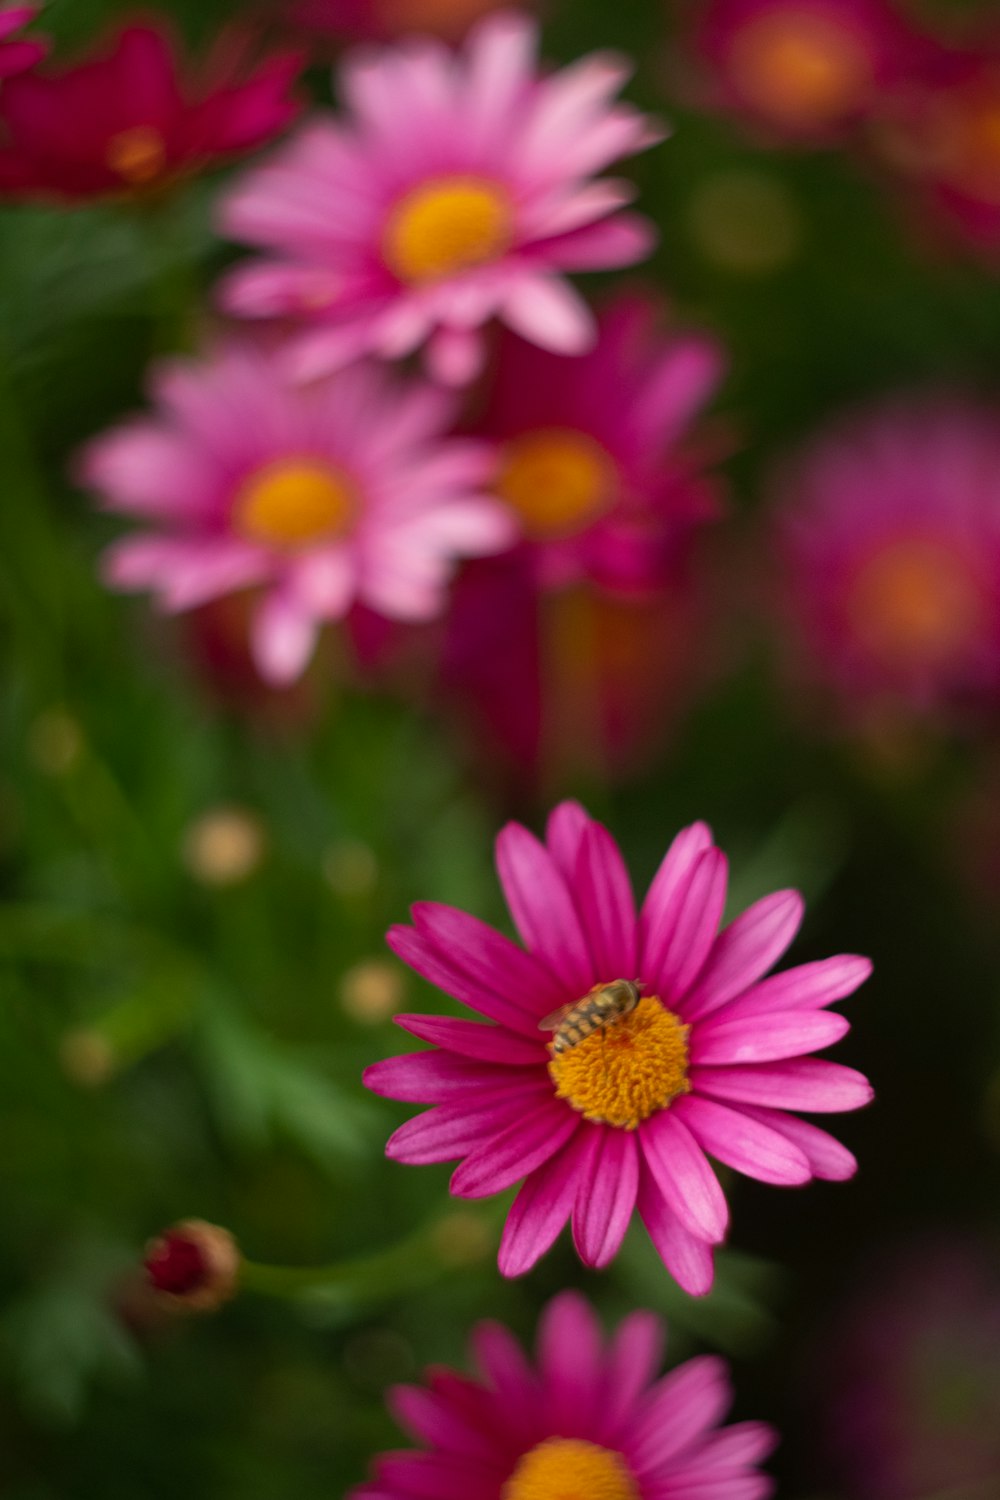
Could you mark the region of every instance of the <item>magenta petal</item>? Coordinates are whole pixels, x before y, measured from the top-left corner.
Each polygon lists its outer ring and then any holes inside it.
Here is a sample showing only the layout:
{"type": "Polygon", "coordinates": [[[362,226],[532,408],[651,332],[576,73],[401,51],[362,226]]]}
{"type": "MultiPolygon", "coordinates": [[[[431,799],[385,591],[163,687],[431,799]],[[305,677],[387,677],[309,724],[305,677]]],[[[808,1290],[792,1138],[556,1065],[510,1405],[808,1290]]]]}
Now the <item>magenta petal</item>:
{"type": "Polygon", "coordinates": [[[628,1314],[614,1334],[606,1359],[603,1404],[603,1419],[609,1439],[613,1442],[616,1434],[631,1424],[636,1404],[660,1367],[663,1357],[665,1341],[665,1329],[662,1320],[651,1312],[639,1311],[628,1314]]]}
{"type": "Polygon", "coordinates": [[[718,937],[696,987],[685,1003],[685,1018],[703,1018],[750,987],[782,956],[798,931],[804,910],[802,899],[795,890],[776,892],[757,902],[727,927],[718,937]]]}
{"type": "Polygon", "coordinates": [[[420,1165],[460,1160],[511,1125],[537,1098],[536,1091],[522,1087],[481,1093],[472,1105],[464,1099],[461,1103],[435,1106],[403,1124],[389,1137],[385,1154],[392,1160],[411,1165],[420,1165]]]}
{"type": "Polygon", "coordinates": [[[628,1443],[627,1460],[633,1468],[655,1477],[655,1472],[697,1441],[704,1431],[718,1422],[731,1404],[732,1394],[726,1362],[716,1356],[702,1356],[691,1360],[661,1379],[648,1394],[643,1403],[645,1410],[638,1420],[628,1443]]]}
{"type": "Polygon", "coordinates": [[[582,805],[575,801],[566,800],[556,806],[548,818],[546,829],[546,843],[567,884],[571,889],[576,877],[577,862],[584,834],[592,822],[582,805]]]}
{"type": "Polygon", "coordinates": [[[654,1115],[639,1127],[640,1144],[647,1165],[668,1206],[688,1232],[709,1243],[718,1243],[723,1240],[728,1224],[728,1210],[724,1194],[701,1148],[673,1109],[654,1115]]]}
{"type": "Polygon", "coordinates": [[[559,1003],[562,997],[561,989],[547,969],[533,955],[522,950],[495,929],[471,915],[439,903],[417,902],[411,910],[418,931],[437,946],[448,960],[464,971],[474,983],[499,993],[513,1006],[521,1010],[536,1026],[538,1018],[559,1003]]]}
{"type": "Polygon", "coordinates": [[[853,1154],[829,1133],[810,1122],[774,1109],[742,1105],[741,1112],[781,1134],[807,1157],[813,1175],[817,1178],[830,1181],[847,1181],[856,1174],[858,1163],[853,1154]]]}
{"type": "Polygon", "coordinates": [[[540,1318],[537,1339],[537,1359],[546,1397],[546,1427],[553,1432],[588,1433],[594,1420],[601,1416],[598,1405],[602,1381],[602,1350],[600,1326],[588,1302],[577,1292],[562,1292],[547,1305],[540,1318]]]}
{"type": "Polygon", "coordinates": [[[446,1399],[423,1387],[397,1386],[390,1391],[388,1403],[397,1423],[428,1446],[440,1448],[454,1455],[489,1463],[494,1454],[492,1436],[477,1431],[461,1418],[446,1399]]]}
{"type": "Polygon", "coordinates": [[[693,1466],[691,1478],[683,1480],[672,1476],[661,1489],[650,1488],[648,1500],[765,1500],[774,1493],[775,1482],[766,1474],[749,1474],[739,1471],[728,1471],[706,1478],[693,1466]]]}
{"type": "Polygon", "coordinates": [[[725,856],[717,848],[710,848],[698,858],[680,900],[674,925],[668,941],[660,952],[658,969],[643,969],[643,979],[669,1005],[679,1002],[697,977],[712,947],[725,903],[728,864],[725,856]]]}
{"type": "Polygon", "coordinates": [[[587,942],[567,886],[549,851],[523,826],[512,822],[502,830],[496,842],[496,861],[501,884],[516,927],[526,947],[546,963],[566,988],[568,1000],[583,994],[594,984],[587,942]]]}
{"type": "Polygon", "coordinates": [[[569,1218],[578,1189],[581,1162],[586,1156],[586,1139],[581,1122],[578,1131],[559,1154],[552,1157],[528,1177],[516,1196],[503,1230],[498,1259],[499,1268],[504,1277],[512,1278],[525,1274],[554,1243],[569,1218]]]}
{"type": "Polygon", "coordinates": [[[794,1011],[787,1013],[770,1013],[764,1018],[744,1019],[735,1008],[722,1011],[718,1020],[714,1017],[695,1025],[691,1039],[690,1056],[693,1065],[728,1065],[756,1063],[799,1057],[831,1045],[842,1038],[850,1029],[850,1023],[841,1015],[824,1011],[794,1011]]]}
{"type": "Polygon", "coordinates": [[[742,1067],[692,1068],[691,1079],[694,1090],[720,1099],[784,1109],[800,1109],[810,1112],[836,1112],[858,1109],[870,1103],[875,1094],[868,1080],[854,1069],[821,1059],[801,1058],[773,1064],[742,1067]]]}
{"type": "Polygon", "coordinates": [[[573,1236],[578,1253],[585,1264],[595,1268],[604,1268],[617,1254],[635,1208],[639,1176],[639,1154],[635,1133],[597,1126],[591,1130],[594,1140],[593,1157],[582,1176],[573,1215],[573,1236]]]}
{"type": "Polygon", "coordinates": [[[674,1111],[684,1122],[703,1149],[725,1165],[758,1180],[782,1186],[802,1185],[812,1176],[808,1158],[783,1135],[741,1112],[711,1100],[691,1095],[674,1102],[674,1111]]]}
{"type": "Polygon", "coordinates": [[[701,1446],[691,1462],[692,1471],[698,1465],[714,1468],[732,1468],[755,1465],[764,1461],[776,1447],[779,1439],[776,1431],[766,1423],[755,1421],[746,1421],[728,1427],[713,1434],[709,1440],[701,1446]]]}
{"type": "MultiPolygon", "coordinates": [[[[449,1453],[407,1450],[396,1454],[381,1454],[373,1466],[378,1482],[385,1489],[374,1492],[374,1500],[401,1500],[463,1500],[477,1489],[490,1484],[493,1472],[484,1459],[456,1457],[449,1453]]],[[[349,1500],[372,1500],[372,1492],[351,1490],[349,1500]]]]}
{"type": "Polygon", "coordinates": [[[391,950],[405,963],[430,982],[480,1014],[525,1037],[537,1038],[537,1024],[518,1007],[495,991],[475,983],[433,944],[412,928],[398,924],[390,930],[385,941],[391,950]]]}
{"type": "Polygon", "coordinates": [[[379,1095],[404,1102],[437,1103],[466,1096],[474,1098],[477,1092],[517,1084],[538,1088],[546,1081],[537,1069],[513,1069],[494,1067],[445,1052],[430,1051],[393,1057],[374,1063],[364,1070],[364,1085],[379,1095]]]}
{"type": "Polygon", "coordinates": [[[689,1233],[669,1207],[647,1168],[641,1171],[639,1193],[637,1202],[638,1210],[653,1243],[665,1266],[684,1291],[693,1296],[704,1296],[710,1291],[714,1280],[713,1248],[689,1233]]]}
{"type": "MultiPolygon", "coordinates": [[[[541,1436],[541,1388],[536,1374],[517,1340],[505,1326],[496,1322],[484,1321],[474,1327],[470,1341],[477,1364],[496,1396],[503,1414],[505,1427],[512,1433],[521,1434],[527,1448],[541,1436]]],[[[556,1231],[556,1236],[565,1222],[564,1215],[556,1231]]]]}
{"type": "Polygon", "coordinates": [[[548,1061],[541,1035],[537,1041],[515,1037],[500,1027],[448,1017],[401,1014],[393,1018],[395,1023],[412,1035],[464,1057],[502,1065],[520,1066],[543,1065],[548,1061]]]}
{"type": "Polygon", "coordinates": [[[872,965],[868,958],[852,955],[842,955],[794,967],[762,981],[741,997],[738,1003],[740,1015],[762,1015],[770,1012],[801,1008],[819,1009],[852,994],[871,975],[872,965]]]}
{"type": "Polygon", "coordinates": [[[640,954],[640,968],[644,975],[660,974],[662,959],[673,933],[681,903],[698,859],[712,844],[711,829],[700,821],[681,831],[672,842],[652,882],[642,907],[639,926],[640,954]]]}
{"type": "Polygon", "coordinates": [[[636,979],[636,912],[630,878],[623,858],[615,841],[606,829],[597,823],[590,823],[584,831],[578,856],[574,894],[588,940],[596,972],[603,979],[636,979]]]}
{"type": "Polygon", "coordinates": [[[529,1175],[560,1150],[575,1132],[580,1118],[551,1095],[532,1109],[526,1109],[516,1122],[469,1156],[453,1175],[450,1187],[455,1196],[474,1198],[489,1196],[504,1190],[529,1175]]]}

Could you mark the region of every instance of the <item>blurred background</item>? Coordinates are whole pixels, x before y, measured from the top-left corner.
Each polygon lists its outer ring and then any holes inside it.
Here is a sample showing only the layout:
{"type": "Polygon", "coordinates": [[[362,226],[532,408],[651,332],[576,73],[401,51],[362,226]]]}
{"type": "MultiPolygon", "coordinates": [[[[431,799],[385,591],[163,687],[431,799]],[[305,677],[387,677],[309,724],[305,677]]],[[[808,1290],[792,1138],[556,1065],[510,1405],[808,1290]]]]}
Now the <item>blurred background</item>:
{"type": "MultiPolygon", "coordinates": [[[[550,0],[541,15],[544,55],[554,64],[610,47],[637,59],[628,98],[672,123],[671,139],[628,166],[661,245],[639,271],[589,279],[599,307],[632,298],[651,340],[698,335],[719,351],[718,380],[664,467],[702,498],[672,539],[669,566],[633,589],[592,576],[520,597],[516,580],[461,575],[444,625],[408,631],[355,611],[290,689],[267,688],[252,666],[240,597],[171,620],[101,587],[96,560],[122,529],[73,484],[73,457],[84,441],[141,406],[148,362],[195,346],[212,320],[210,286],[239,252],[213,231],[213,203],[238,166],[206,162],[155,197],[84,187],[71,198],[41,147],[32,174],[0,166],[0,513],[5,657],[0,782],[0,1481],[15,1500],[189,1496],[191,1500],[328,1500],[361,1480],[372,1452],[399,1445],[383,1392],[433,1362],[461,1364],[471,1323],[498,1316],[529,1337],[543,1301],[564,1284],[582,1285],[609,1321],[638,1304],[670,1318],[673,1358],[709,1348],[733,1358],[739,1416],[771,1419],[784,1437],[772,1467],[791,1500],[993,1500],[1000,1495],[1000,45],[993,4],[787,4],[760,25],[765,5],[550,0]],[[607,1273],[588,1275],[563,1241],[524,1282],[502,1283],[494,1267],[499,1208],[448,1199],[446,1167],[414,1171],[384,1161],[384,1139],[410,1112],[364,1093],[363,1065],[401,1049],[391,1014],[449,1005],[389,956],[382,937],[415,898],[451,902],[505,925],[490,857],[495,831],[511,815],[535,825],[567,794],[611,826],[641,886],[681,823],[705,817],[733,861],[732,911],[784,884],[802,888],[810,907],[795,962],[848,950],[872,956],[876,976],[848,1009],[855,1029],[836,1055],[872,1076],[877,1104],[834,1125],[862,1163],[854,1183],[784,1192],[732,1180],[733,1228],[712,1295],[694,1302],[676,1289],[639,1230],[607,1273]],[[228,1227],[258,1272],[238,1300],[200,1320],[167,1313],[141,1270],[147,1240],[191,1216],[228,1227]]],[[[333,59],[351,42],[428,28],[455,40],[486,3],[161,0],[187,70],[203,69],[236,24],[241,47],[303,49],[302,107],[328,107],[333,59]]],[[[130,9],[108,0],[50,0],[32,29],[53,39],[52,70],[100,50],[130,9]]],[[[7,117],[0,83],[0,156],[27,149],[7,117]]],[[[486,388],[471,397],[463,428],[489,427],[486,388]]]]}

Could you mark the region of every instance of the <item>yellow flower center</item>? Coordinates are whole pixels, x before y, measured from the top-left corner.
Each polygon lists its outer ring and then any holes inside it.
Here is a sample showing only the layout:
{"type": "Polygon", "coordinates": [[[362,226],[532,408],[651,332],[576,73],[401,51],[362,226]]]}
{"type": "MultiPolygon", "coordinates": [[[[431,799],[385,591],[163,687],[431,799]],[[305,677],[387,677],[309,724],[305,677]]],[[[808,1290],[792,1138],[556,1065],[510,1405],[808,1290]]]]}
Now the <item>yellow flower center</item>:
{"type": "Polygon", "coordinates": [[[655,1112],[668,1107],[674,1098],[689,1091],[687,1038],[690,1029],[655,996],[647,996],[626,1016],[593,1032],[585,1040],[550,1058],[548,1069],[558,1094],[587,1119],[632,1131],[655,1112]]]}
{"type": "Polygon", "coordinates": [[[734,38],[730,58],[731,75],[738,90],[757,111],[781,125],[792,128],[821,127],[861,104],[872,83],[871,64],[862,43],[845,27],[832,18],[791,7],[768,10],[745,24],[734,38]]]}
{"type": "Polygon", "coordinates": [[[523,1455],[501,1491],[501,1500],[641,1500],[638,1487],[619,1454],[583,1440],[550,1438],[523,1455]]]}
{"type": "Polygon", "coordinates": [[[105,159],[108,167],[130,186],[144,186],[161,175],[166,164],[166,150],[163,136],[152,126],[141,125],[128,128],[112,136],[106,148],[105,159]]]}
{"type": "Polygon", "coordinates": [[[933,663],[946,660],[969,642],[985,624],[986,599],[967,565],[959,556],[936,544],[916,539],[890,543],[865,564],[856,578],[848,608],[855,630],[868,647],[893,664],[933,663]]]}
{"type": "Polygon", "coordinates": [[[305,459],[281,459],[264,466],[245,481],[236,498],[234,514],[234,527],[247,539],[261,545],[286,550],[297,550],[321,540],[332,540],[345,534],[350,528],[358,508],[353,486],[336,469],[320,461],[305,459]]]}
{"type": "Polygon", "coordinates": [[[390,271],[403,283],[429,283],[500,258],[510,245],[513,231],[513,205],[503,186],[470,176],[453,176],[425,182],[405,195],[390,211],[383,235],[383,257],[390,271]]]}
{"type": "Polygon", "coordinates": [[[575,430],[552,428],[528,433],[511,440],[503,450],[499,492],[521,517],[528,535],[539,540],[578,533],[614,502],[617,477],[613,462],[603,448],[591,437],[575,430]]]}

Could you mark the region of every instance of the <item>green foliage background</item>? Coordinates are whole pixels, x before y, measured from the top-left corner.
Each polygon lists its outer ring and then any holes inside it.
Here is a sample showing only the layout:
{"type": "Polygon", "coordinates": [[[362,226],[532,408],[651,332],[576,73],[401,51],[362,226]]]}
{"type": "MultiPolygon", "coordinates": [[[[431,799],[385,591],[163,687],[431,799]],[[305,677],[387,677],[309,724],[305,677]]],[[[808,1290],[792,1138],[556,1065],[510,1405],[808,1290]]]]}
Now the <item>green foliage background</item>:
{"type": "MultiPolygon", "coordinates": [[[[739,1415],[773,1418],[787,1435],[777,1466],[790,1496],[832,1494],[808,1404],[832,1310],[879,1243],[946,1225],[995,1227],[1000,1133],[996,895],[962,884],[958,811],[995,759],[996,745],[934,746],[919,764],[890,773],[804,730],[783,700],[762,641],[735,653],[653,772],[624,789],[566,784],[612,825],[641,881],[682,821],[707,816],[734,858],[734,907],[779,884],[801,884],[812,904],[797,959],[848,949],[872,954],[878,976],[851,1007],[856,1030],[837,1056],[872,1073],[880,1102],[836,1128],[863,1161],[856,1184],[786,1193],[735,1183],[733,1249],[722,1255],[718,1290],[703,1304],[683,1298],[638,1235],[607,1275],[587,1276],[564,1244],[524,1283],[502,1283],[491,1256],[500,1220],[495,1207],[468,1209],[489,1243],[463,1264],[433,1226],[449,1209],[446,1169],[406,1170],[383,1161],[384,1137],[409,1112],[364,1094],[361,1067],[407,1044],[389,1023],[365,1027],[342,1009],[339,983],[353,964],[383,954],[383,932],[417,897],[455,902],[503,924],[489,851],[506,813],[476,782],[442,726],[385,697],[346,690],[304,734],[249,723],[214,704],[149,620],[146,603],[107,596],[95,579],[95,557],[111,531],[67,480],[67,460],[81,440],[137,405],[148,358],[191,341],[201,298],[229,253],[209,228],[218,181],[203,180],[157,223],[106,210],[0,210],[0,541],[6,657],[2,703],[0,977],[0,1472],[4,1493],[17,1499],[328,1500],[362,1477],[370,1453],[399,1442],[383,1406],[384,1387],[435,1361],[460,1362],[469,1324],[490,1314],[529,1334],[542,1301],[567,1282],[584,1286],[610,1320],[637,1303],[666,1311],[674,1329],[673,1354],[719,1347],[735,1358],[739,1415]],[[253,1262],[310,1267],[360,1257],[346,1282],[272,1277],[215,1318],[134,1332],[120,1316],[122,1291],[149,1235],[187,1215],[230,1225],[253,1262]],[[230,890],[198,885],[181,858],[185,829],[208,808],[233,802],[256,810],[266,830],[266,858],[253,878],[230,890]],[[71,1047],[81,1031],[103,1044],[111,1075],[87,1086],[71,1047]],[[360,850],[364,877],[349,889],[328,874],[360,850]]],[[[770,456],[851,399],[924,381],[1000,386],[1000,281],[981,270],[925,257],[866,170],[838,156],[765,152],[664,98],[665,5],[566,0],[545,26],[548,55],[568,60],[593,47],[620,46],[640,59],[632,98],[674,120],[673,140],[638,164],[643,206],[663,231],[652,274],[685,317],[720,331],[734,355],[723,406],[737,427],[729,539],[748,534],[770,456]],[[772,274],[739,275],[705,255],[692,226],[692,202],[717,174],[750,168],[784,187],[801,228],[800,253],[772,274]]],[[[122,8],[108,0],[50,0],[44,23],[67,49],[88,43],[122,8]]],[[[174,0],[166,7],[196,47],[241,6],[174,0]]],[[[404,1009],[439,1008],[443,1000],[400,972],[404,1009]]]]}

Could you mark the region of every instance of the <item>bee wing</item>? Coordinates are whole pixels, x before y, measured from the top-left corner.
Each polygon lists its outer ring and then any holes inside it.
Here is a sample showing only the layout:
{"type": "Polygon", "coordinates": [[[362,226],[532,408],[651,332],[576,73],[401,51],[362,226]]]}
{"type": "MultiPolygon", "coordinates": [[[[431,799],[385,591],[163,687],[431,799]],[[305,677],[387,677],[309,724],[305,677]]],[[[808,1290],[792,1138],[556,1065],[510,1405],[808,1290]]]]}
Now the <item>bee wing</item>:
{"type": "Polygon", "coordinates": [[[565,1004],[538,1021],[538,1029],[544,1031],[552,1031],[557,1030],[562,1021],[573,1007],[569,1004],[565,1004]]]}

